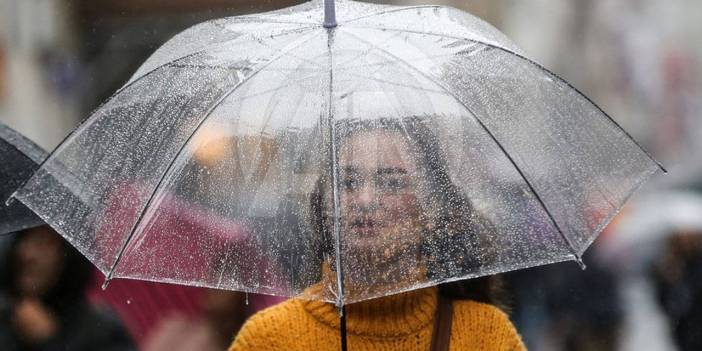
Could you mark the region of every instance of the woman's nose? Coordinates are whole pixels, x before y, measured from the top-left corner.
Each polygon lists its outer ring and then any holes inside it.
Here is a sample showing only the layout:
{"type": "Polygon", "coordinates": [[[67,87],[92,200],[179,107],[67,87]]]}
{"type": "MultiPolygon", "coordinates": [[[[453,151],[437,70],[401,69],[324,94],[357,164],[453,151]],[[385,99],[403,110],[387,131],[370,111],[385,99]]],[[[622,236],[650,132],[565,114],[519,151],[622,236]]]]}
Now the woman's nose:
{"type": "Polygon", "coordinates": [[[42,255],[42,249],[38,248],[36,244],[32,243],[28,243],[24,242],[19,245],[17,249],[17,257],[22,263],[26,263],[31,261],[42,255]]]}
{"type": "Polygon", "coordinates": [[[366,183],[362,187],[358,189],[355,200],[357,206],[361,209],[369,210],[370,209],[375,209],[377,206],[377,193],[375,187],[371,184],[366,183]]]}

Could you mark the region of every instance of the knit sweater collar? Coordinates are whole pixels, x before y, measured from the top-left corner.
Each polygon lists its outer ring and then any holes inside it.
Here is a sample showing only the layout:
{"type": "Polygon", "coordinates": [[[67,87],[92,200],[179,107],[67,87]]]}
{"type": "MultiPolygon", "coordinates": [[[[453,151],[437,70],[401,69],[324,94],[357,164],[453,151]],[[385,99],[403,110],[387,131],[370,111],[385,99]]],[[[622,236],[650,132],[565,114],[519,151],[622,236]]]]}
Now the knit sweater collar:
{"type": "MultiPolygon", "coordinates": [[[[346,306],[347,332],[355,335],[377,337],[400,337],[414,333],[428,326],[433,320],[437,302],[437,287],[427,288],[360,302],[352,304],[346,306]]],[[[339,329],[339,314],[337,308],[332,304],[319,301],[305,301],[301,302],[306,311],[319,321],[333,329],[339,329]]]]}

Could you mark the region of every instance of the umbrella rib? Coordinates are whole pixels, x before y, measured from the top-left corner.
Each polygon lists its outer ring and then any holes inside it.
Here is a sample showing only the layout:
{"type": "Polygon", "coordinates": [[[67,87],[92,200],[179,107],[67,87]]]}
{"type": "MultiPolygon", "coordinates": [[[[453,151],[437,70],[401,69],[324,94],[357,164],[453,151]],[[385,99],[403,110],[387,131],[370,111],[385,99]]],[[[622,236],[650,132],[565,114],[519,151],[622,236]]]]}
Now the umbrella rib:
{"type": "MultiPolygon", "coordinates": [[[[336,248],[335,249],[336,272],[338,293],[336,304],[338,309],[340,320],[339,330],[340,336],[341,351],[347,351],[347,339],[346,316],[344,303],[345,293],[344,289],[343,268],[341,260],[341,233],[340,222],[341,218],[340,207],[340,203],[338,191],[338,181],[339,175],[335,135],[335,127],[333,115],[334,110],[333,105],[333,62],[332,47],[334,43],[335,27],[326,28],[328,37],[327,41],[329,70],[329,95],[327,115],[329,126],[330,147],[331,159],[332,192],[334,216],[334,232],[336,248]]],[[[330,2],[335,0],[326,0],[330,2]]]]}
{"type": "Polygon", "coordinates": [[[396,31],[414,34],[427,35],[442,37],[450,39],[466,41],[472,42],[484,45],[491,48],[499,50],[512,55],[529,63],[545,72],[574,91],[580,96],[585,99],[599,111],[603,115],[622,133],[642,151],[650,160],[654,162],[663,173],[668,173],[667,169],[658,161],[645,149],[617,122],[598,105],[591,99],[567,81],[547,68],[523,55],[511,50],[498,45],[478,40],[438,33],[430,32],[425,32],[396,28],[383,28],[368,26],[358,26],[357,28],[385,31],[396,31]]]}
{"type": "MultiPolygon", "coordinates": [[[[435,79],[409,63],[403,59],[382,48],[377,48],[400,62],[404,63],[407,67],[421,75],[443,89],[447,94],[451,96],[469,112],[475,119],[481,127],[495,143],[510,162],[525,182],[530,190],[546,213],[554,226],[569,247],[573,255],[580,266],[584,268],[580,254],[571,241],[564,233],[543,200],[537,192],[520,167],[516,163],[516,162],[506,150],[504,146],[489,129],[478,116],[449,89],[435,79]]],[[[369,45],[373,44],[351,33],[346,33],[369,45]]]]}
{"type": "MultiPolygon", "coordinates": [[[[338,169],[336,155],[335,125],[333,119],[333,60],[332,49],[335,33],[335,29],[327,29],[328,39],[328,45],[329,83],[329,96],[327,109],[327,121],[329,126],[331,174],[332,182],[332,196],[334,216],[334,235],[336,247],[335,248],[335,256],[337,283],[338,294],[336,304],[339,309],[342,325],[345,324],[345,318],[343,306],[344,298],[344,293],[343,268],[341,262],[341,245],[340,222],[341,218],[340,209],[340,204],[338,190],[338,169]]],[[[345,332],[345,325],[342,329],[342,345],[345,341],[343,335],[345,332]]]]}
{"type": "Polygon", "coordinates": [[[249,75],[237,83],[231,88],[216,102],[210,107],[198,124],[183,143],[166,168],[163,174],[140,213],[127,238],[123,244],[109,271],[102,288],[106,288],[113,276],[115,270],[123,255],[125,250],[141,224],[142,220],[155,196],[161,188],[162,184],[172,169],[174,163],[180,156],[185,148],[193,137],[215,109],[221,105],[236,89],[259,73],[267,67],[281,58],[285,56],[286,52],[294,50],[315,37],[312,35],[307,36],[309,37],[294,44],[283,50],[276,56],[271,59],[249,75]]]}

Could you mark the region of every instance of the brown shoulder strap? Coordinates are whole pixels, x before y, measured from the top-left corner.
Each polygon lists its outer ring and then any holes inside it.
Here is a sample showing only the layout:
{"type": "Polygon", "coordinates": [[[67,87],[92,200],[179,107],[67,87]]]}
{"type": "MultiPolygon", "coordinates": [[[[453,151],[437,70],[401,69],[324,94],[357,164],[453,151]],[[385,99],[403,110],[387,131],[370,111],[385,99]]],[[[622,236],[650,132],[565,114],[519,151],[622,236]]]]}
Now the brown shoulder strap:
{"type": "Polygon", "coordinates": [[[448,351],[449,349],[451,330],[453,310],[453,305],[451,300],[439,295],[434,321],[431,347],[431,351],[448,351]]]}

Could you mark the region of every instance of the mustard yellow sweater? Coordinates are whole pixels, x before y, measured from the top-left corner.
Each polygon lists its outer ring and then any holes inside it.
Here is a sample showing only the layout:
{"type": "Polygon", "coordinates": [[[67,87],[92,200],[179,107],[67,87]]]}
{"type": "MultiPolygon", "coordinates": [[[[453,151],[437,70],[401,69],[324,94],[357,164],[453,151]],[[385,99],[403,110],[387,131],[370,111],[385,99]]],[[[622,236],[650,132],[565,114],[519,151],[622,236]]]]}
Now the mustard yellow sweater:
{"type": "MultiPolygon", "coordinates": [[[[437,288],[434,287],[353,304],[346,306],[347,316],[348,350],[352,351],[365,350],[429,350],[431,341],[434,315],[437,304],[437,288]]],[[[239,332],[229,351],[268,350],[281,351],[340,350],[339,315],[334,305],[317,301],[291,299],[280,304],[259,312],[248,320],[239,332]]],[[[526,350],[518,334],[505,313],[491,305],[470,301],[455,301],[451,333],[450,350],[526,350]]]]}

